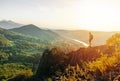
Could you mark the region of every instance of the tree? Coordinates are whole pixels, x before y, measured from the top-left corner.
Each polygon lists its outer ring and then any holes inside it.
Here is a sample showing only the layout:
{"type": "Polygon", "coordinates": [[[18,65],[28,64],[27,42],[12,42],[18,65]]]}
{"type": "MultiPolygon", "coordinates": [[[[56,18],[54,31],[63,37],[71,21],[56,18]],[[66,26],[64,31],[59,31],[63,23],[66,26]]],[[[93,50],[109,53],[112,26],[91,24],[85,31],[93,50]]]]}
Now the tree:
{"type": "Polygon", "coordinates": [[[113,46],[117,48],[120,47],[120,33],[115,33],[117,34],[112,35],[112,37],[110,37],[107,41],[107,45],[109,46],[113,46]]]}
{"type": "Polygon", "coordinates": [[[4,36],[5,35],[0,34],[0,46],[4,47],[8,46],[7,47],[11,45],[10,41],[4,36]]]}
{"type": "Polygon", "coordinates": [[[0,63],[3,63],[8,60],[9,55],[5,53],[0,51],[0,63]]]}

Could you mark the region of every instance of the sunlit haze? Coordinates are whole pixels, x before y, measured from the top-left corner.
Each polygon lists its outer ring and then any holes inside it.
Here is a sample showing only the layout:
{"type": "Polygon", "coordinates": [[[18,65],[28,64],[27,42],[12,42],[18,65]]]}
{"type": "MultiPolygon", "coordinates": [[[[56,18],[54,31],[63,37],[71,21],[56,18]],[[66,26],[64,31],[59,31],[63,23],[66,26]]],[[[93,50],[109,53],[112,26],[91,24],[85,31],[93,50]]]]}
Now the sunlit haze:
{"type": "Polygon", "coordinates": [[[15,22],[21,23],[24,24],[34,24],[40,27],[44,27],[52,29],[83,29],[88,30],[107,31],[119,31],[120,29],[120,0],[0,0],[0,20],[6,19],[7,20],[12,20],[15,22]]]}

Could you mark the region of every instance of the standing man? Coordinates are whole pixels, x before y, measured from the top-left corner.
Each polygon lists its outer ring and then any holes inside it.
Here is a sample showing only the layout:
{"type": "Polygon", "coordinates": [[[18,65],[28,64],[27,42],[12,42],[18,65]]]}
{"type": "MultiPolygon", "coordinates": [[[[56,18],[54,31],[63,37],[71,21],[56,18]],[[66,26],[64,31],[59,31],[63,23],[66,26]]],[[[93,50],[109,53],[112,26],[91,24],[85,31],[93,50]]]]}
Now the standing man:
{"type": "Polygon", "coordinates": [[[89,47],[91,47],[91,42],[93,39],[93,35],[90,31],[89,34],[89,47]]]}

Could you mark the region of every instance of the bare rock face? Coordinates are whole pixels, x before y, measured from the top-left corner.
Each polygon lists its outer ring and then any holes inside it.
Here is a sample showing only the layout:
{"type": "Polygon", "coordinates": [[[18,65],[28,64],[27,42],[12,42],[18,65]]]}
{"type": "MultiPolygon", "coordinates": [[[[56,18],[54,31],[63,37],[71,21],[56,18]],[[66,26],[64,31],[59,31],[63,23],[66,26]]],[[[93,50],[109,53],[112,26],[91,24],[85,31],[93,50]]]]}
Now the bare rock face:
{"type": "Polygon", "coordinates": [[[55,72],[59,70],[63,71],[65,67],[67,64],[66,65],[67,61],[67,55],[62,51],[56,48],[54,48],[50,50],[46,49],[44,52],[42,57],[41,57],[38,69],[36,75],[40,77],[43,76],[50,76],[54,74],[55,74],[55,72]]]}
{"type": "Polygon", "coordinates": [[[63,50],[62,52],[61,50],[57,48],[52,48],[54,49],[48,50],[48,49],[44,51],[43,56],[41,57],[38,69],[36,75],[37,76],[40,78],[42,77],[43,79],[43,77],[55,75],[56,72],[59,71],[63,73],[64,73],[65,69],[68,65],[72,66],[76,66],[78,64],[81,68],[83,64],[82,63],[86,62],[90,62],[94,61],[99,58],[101,57],[101,53],[109,54],[108,53],[109,51],[107,50],[111,50],[111,52],[113,52],[112,47],[108,47],[104,45],[104,46],[89,47],[87,48],[81,48],[75,51],[71,52],[67,54],[65,54],[63,50]]]}

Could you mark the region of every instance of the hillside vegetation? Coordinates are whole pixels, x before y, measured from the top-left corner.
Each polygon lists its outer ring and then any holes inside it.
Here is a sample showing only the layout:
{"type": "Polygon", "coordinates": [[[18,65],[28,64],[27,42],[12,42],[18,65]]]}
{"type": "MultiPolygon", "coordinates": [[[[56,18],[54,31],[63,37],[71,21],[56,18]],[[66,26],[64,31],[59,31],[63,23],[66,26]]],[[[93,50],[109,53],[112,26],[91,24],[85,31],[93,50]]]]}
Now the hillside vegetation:
{"type": "MultiPolygon", "coordinates": [[[[120,79],[120,60],[119,62],[120,56],[120,34],[118,33],[117,33],[113,35],[107,40],[105,45],[89,47],[80,47],[78,44],[63,38],[62,40],[41,40],[41,39],[34,36],[27,35],[3,29],[0,29],[0,81],[119,81],[120,79]]],[[[93,39],[96,40],[98,39],[93,39]]]]}
{"type": "MultiPolygon", "coordinates": [[[[44,41],[42,37],[36,38],[38,37],[23,34],[0,28],[0,81],[4,81],[9,79],[20,74],[29,74],[30,72],[30,75],[35,74],[35,73],[37,70],[38,64],[43,52],[46,48],[52,49],[54,46],[57,47],[63,48],[62,46],[64,45],[64,50],[67,50],[66,52],[67,54],[68,49],[70,52],[71,48],[71,46],[70,46],[68,41],[67,43],[67,40],[60,38],[59,42],[57,38],[55,39],[46,40],[45,38],[44,41]]],[[[76,44],[72,43],[70,44],[73,44],[72,50],[74,50],[74,47],[76,47],[76,44]]]]}
{"type": "Polygon", "coordinates": [[[36,75],[38,79],[39,76],[39,80],[35,79],[37,81],[42,80],[40,81],[45,80],[50,81],[48,80],[55,81],[120,81],[120,60],[119,62],[120,56],[120,44],[119,46],[120,40],[120,34],[118,33],[117,33],[107,40],[106,45],[102,46],[93,47],[89,48],[81,48],[76,51],[70,52],[67,54],[65,54],[65,52],[58,48],[54,48],[50,50],[45,50],[41,58],[38,69],[36,75]],[[55,59],[56,58],[58,59],[55,59]],[[52,60],[53,59],[55,60],[52,60]]]}
{"type": "MultiPolygon", "coordinates": [[[[24,71],[28,73],[24,73],[16,74],[15,77],[9,79],[8,81],[120,81],[120,60],[119,62],[120,56],[120,52],[119,39],[120,34],[118,33],[117,33],[107,40],[105,45],[101,46],[91,47],[85,48],[81,48],[75,51],[70,51],[66,53],[64,49],[62,48],[58,48],[46,49],[43,53],[40,59],[39,65],[37,70],[35,74],[32,74],[30,70],[24,71]],[[31,75],[28,75],[29,74],[31,75]]],[[[24,67],[23,65],[22,67],[24,67]]]]}
{"type": "Polygon", "coordinates": [[[38,27],[32,24],[28,25],[26,25],[18,28],[10,29],[12,31],[17,32],[22,34],[36,37],[41,39],[42,40],[52,40],[60,38],[60,36],[56,33],[55,33],[48,29],[44,30],[46,29],[41,29],[38,27]]]}

